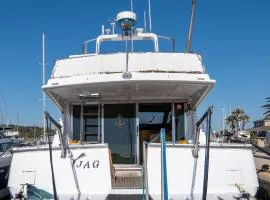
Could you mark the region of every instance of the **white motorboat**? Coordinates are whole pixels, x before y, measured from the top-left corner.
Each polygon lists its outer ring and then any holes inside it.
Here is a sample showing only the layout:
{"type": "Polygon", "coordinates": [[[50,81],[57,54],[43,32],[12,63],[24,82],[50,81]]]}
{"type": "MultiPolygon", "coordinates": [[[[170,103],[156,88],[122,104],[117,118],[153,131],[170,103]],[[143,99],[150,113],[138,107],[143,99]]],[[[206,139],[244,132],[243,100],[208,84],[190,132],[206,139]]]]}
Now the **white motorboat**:
{"type": "Polygon", "coordinates": [[[258,181],[251,146],[244,144],[210,144],[212,107],[198,121],[194,117],[198,106],[214,85],[216,81],[209,77],[203,64],[201,55],[190,52],[188,44],[186,52],[180,53],[174,52],[174,40],[139,28],[135,29],[136,13],[129,11],[119,12],[116,18],[116,23],[120,28],[120,32],[116,33],[114,25],[111,32],[103,30],[101,35],[94,39],[84,42],[84,52],[79,55],[72,55],[65,59],[57,60],[49,80],[42,88],[58,107],[62,113],[63,126],[59,125],[47,112],[48,131],[52,131],[51,124],[57,128],[59,136],[59,145],[44,146],[13,149],[13,156],[8,185],[12,196],[43,195],[47,198],[74,199],[151,199],[233,199],[238,198],[247,199],[255,196],[258,186],[258,181]],[[107,42],[125,42],[125,52],[103,53],[102,44],[107,42]],[[149,40],[153,42],[153,52],[136,51],[137,41],[144,42],[149,40]],[[172,52],[162,52],[158,44],[161,39],[172,41],[172,52]],[[96,41],[96,51],[88,54],[88,43],[92,41],[96,41]],[[205,134],[200,136],[201,128],[206,123],[205,134]],[[198,143],[203,136],[205,142],[198,143]]]}

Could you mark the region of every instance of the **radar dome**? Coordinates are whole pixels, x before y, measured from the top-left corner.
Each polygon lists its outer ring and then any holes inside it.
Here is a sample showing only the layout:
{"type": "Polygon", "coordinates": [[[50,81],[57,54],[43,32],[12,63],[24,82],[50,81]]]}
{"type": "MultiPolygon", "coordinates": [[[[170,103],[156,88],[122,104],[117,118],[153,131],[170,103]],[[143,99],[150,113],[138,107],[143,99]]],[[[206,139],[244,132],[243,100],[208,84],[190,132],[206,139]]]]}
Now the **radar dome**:
{"type": "Polygon", "coordinates": [[[116,19],[117,24],[123,29],[121,30],[128,31],[132,30],[132,28],[136,23],[136,14],[134,12],[130,11],[125,11],[118,13],[116,19]]]}

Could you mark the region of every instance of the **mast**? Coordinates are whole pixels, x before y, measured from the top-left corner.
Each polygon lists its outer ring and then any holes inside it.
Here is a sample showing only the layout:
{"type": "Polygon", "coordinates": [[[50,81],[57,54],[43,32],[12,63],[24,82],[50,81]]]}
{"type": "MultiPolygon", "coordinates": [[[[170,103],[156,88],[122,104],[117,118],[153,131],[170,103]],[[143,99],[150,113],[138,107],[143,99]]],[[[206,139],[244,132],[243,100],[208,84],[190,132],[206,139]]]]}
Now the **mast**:
{"type": "MultiPolygon", "coordinates": [[[[43,77],[42,84],[45,85],[45,34],[43,31],[42,36],[42,69],[43,69],[42,73],[43,77]]],[[[44,141],[46,141],[46,123],[45,114],[44,114],[46,109],[45,94],[44,90],[43,93],[43,100],[42,98],[43,102],[43,133],[44,141]]]]}
{"type": "Polygon", "coordinates": [[[19,112],[17,112],[17,117],[16,130],[18,133],[19,129],[18,131],[19,121],[19,112]]]}
{"type": "Polygon", "coordinates": [[[148,0],[148,5],[149,19],[149,32],[152,32],[152,26],[151,13],[151,0],[148,0]]]}
{"type": "Polygon", "coordinates": [[[190,20],[189,29],[187,41],[186,46],[185,53],[190,53],[191,40],[192,36],[193,29],[194,19],[195,14],[196,0],[192,0],[192,11],[190,20]]]}
{"type": "Polygon", "coordinates": [[[146,28],[147,30],[146,17],[146,12],[144,10],[144,32],[147,32],[146,28]]]}

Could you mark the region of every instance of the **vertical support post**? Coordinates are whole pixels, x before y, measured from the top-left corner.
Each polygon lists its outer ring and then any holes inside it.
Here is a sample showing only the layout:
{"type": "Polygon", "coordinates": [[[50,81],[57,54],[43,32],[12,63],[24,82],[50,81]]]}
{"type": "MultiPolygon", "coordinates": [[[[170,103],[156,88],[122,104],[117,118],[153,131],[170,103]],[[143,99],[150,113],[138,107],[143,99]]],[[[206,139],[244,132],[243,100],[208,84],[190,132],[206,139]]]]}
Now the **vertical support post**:
{"type": "Polygon", "coordinates": [[[80,141],[82,144],[83,140],[83,131],[84,133],[83,126],[83,104],[81,104],[81,108],[80,119],[80,141]]]}
{"type": "Polygon", "coordinates": [[[126,67],[125,72],[128,72],[129,56],[128,45],[128,41],[126,38],[126,67]]]}
{"type": "Polygon", "coordinates": [[[161,200],[168,200],[168,193],[167,176],[167,171],[166,154],[166,146],[165,129],[163,128],[162,127],[160,136],[161,142],[161,200]]]}
{"type": "Polygon", "coordinates": [[[184,103],[184,122],[185,134],[185,138],[189,140],[192,139],[192,133],[190,133],[190,130],[189,125],[191,122],[190,123],[191,118],[189,117],[189,113],[190,113],[187,109],[187,103],[184,103]]]}
{"type": "Polygon", "coordinates": [[[100,112],[101,114],[101,105],[99,101],[98,106],[98,143],[102,142],[101,141],[101,117],[99,116],[101,116],[100,112]]]}
{"type": "Polygon", "coordinates": [[[101,143],[104,143],[104,103],[101,103],[101,143]]]}
{"type": "Polygon", "coordinates": [[[136,106],[136,132],[135,130],[136,134],[136,142],[137,150],[136,148],[137,160],[136,162],[139,166],[140,164],[140,156],[141,158],[140,151],[140,141],[139,126],[139,105],[137,102],[135,106],[136,106]]]}
{"type": "Polygon", "coordinates": [[[145,190],[145,196],[144,200],[149,200],[149,196],[148,183],[148,178],[147,163],[147,147],[148,143],[144,141],[143,142],[143,160],[144,172],[143,170],[144,174],[144,186],[143,191],[145,188],[146,192],[145,190]]]}
{"type": "Polygon", "coordinates": [[[74,105],[71,105],[70,108],[70,138],[74,139],[72,138],[74,138],[73,131],[74,117],[73,118],[74,113],[73,115],[73,109],[74,105]]]}
{"type": "Polygon", "coordinates": [[[190,134],[192,137],[193,139],[193,134],[196,133],[197,129],[196,131],[195,119],[196,111],[195,110],[191,110],[190,113],[190,122],[191,120],[190,127],[190,133],[192,134],[190,134]]]}
{"type": "Polygon", "coordinates": [[[68,102],[65,102],[64,110],[62,118],[63,120],[63,133],[62,131],[63,135],[64,145],[66,145],[68,141],[67,138],[70,137],[70,131],[71,133],[70,128],[70,107],[68,102]]]}
{"type": "Polygon", "coordinates": [[[173,102],[171,105],[172,120],[172,142],[175,143],[176,139],[176,128],[175,125],[176,127],[175,120],[175,105],[173,102]]]}

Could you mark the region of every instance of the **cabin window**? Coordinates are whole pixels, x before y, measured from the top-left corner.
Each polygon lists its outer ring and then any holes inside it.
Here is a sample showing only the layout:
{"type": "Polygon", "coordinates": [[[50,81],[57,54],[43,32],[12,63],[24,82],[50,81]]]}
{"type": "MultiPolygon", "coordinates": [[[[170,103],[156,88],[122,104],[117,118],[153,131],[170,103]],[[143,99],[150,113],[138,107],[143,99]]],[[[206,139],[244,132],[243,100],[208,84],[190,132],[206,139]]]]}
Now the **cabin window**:
{"type": "Polygon", "coordinates": [[[73,105],[73,135],[72,140],[77,141],[81,140],[80,139],[80,129],[81,119],[80,121],[81,117],[81,105],[73,105]]]}
{"type": "Polygon", "coordinates": [[[171,141],[172,139],[172,125],[171,108],[171,104],[167,103],[165,104],[140,104],[139,107],[139,113],[140,131],[146,141],[150,141],[159,134],[161,128],[165,128],[166,132],[166,140],[171,141]]]}
{"type": "Polygon", "coordinates": [[[188,138],[185,138],[186,133],[185,132],[185,121],[184,108],[184,104],[182,103],[176,103],[174,104],[175,118],[175,137],[176,141],[182,140],[188,138]]]}

